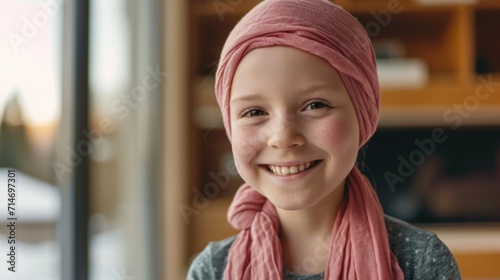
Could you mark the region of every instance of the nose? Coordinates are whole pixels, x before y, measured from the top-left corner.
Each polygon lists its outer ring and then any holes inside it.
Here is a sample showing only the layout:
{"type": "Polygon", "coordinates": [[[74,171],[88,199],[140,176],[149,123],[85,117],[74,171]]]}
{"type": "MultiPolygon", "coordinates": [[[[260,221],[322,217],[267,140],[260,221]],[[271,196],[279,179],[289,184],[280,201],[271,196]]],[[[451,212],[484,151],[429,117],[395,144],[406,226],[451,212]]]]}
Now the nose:
{"type": "Polygon", "coordinates": [[[267,139],[268,146],[274,148],[282,150],[286,150],[296,148],[302,146],[305,142],[305,138],[300,128],[299,120],[293,116],[285,116],[283,117],[278,117],[273,120],[269,123],[267,134],[268,141],[267,139]]]}

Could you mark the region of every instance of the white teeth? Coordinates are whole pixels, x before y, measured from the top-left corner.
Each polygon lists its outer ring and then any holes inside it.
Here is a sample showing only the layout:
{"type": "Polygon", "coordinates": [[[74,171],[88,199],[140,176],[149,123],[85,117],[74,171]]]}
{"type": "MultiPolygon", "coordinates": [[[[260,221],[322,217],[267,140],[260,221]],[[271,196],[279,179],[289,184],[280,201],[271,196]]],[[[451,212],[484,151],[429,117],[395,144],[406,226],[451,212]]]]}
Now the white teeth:
{"type": "Polygon", "coordinates": [[[290,172],[289,167],[281,167],[281,171],[282,175],[288,175],[290,172]]]}
{"type": "Polygon", "coordinates": [[[268,165],[270,171],[275,174],[283,176],[291,174],[296,174],[300,172],[304,171],[310,168],[311,166],[311,161],[307,163],[293,166],[280,166],[268,165]]]}
{"type": "Polygon", "coordinates": [[[302,171],[306,170],[305,169],[305,165],[304,164],[300,164],[299,166],[299,170],[302,171]]]}

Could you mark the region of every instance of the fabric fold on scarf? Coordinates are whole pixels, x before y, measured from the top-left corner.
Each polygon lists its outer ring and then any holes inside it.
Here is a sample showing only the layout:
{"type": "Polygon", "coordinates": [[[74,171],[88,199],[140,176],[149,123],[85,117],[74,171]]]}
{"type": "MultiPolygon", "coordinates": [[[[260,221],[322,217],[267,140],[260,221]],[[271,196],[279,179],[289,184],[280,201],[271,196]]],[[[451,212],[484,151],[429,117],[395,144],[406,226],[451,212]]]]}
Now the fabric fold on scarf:
{"type": "MultiPolygon", "coordinates": [[[[348,198],[339,209],[330,242],[330,252],[325,270],[324,279],[372,279],[384,280],[394,279],[400,280],[405,279],[394,254],[390,251],[388,237],[383,216],[383,212],[375,192],[367,179],[357,168],[353,168],[347,180],[348,191],[348,198]]],[[[244,184],[238,191],[228,211],[228,219],[235,228],[241,231],[230,249],[224,279],[282,279],[283,268],[279,236],[279,223],[276,209],[267,199],[256,191],[250,185],[244,184]]]]}
{"type": "MultiPolygon", "coordinates": [[[[231,136],[229,106],[231,86],[235,71],[242,58],[250,51],[257,48],[277,46],[290,46],[316,55],[326,60],[338,71],[354,105],[360,129],[360,148],[373,134],[377,124],[380,99],[374,52],[370,40],[360,23],[351,15],[340,7],[324,0],[265,0],[244,16],[231,32],[224,46],[217,71],[215,88],[217,100],[222,112],[224,124],[229,140],[231,136]]],[[[325,270],[325,279],[399,280],[404,278],[395,256],[390,250],[382,208],[370,183],[355,166],[347,178],[347,197],[337,215],[330,244],[330,251],[325,270]]],[[[279,238],[279,222],[276,210],[272,203],[245,183],[237,192],[228,212],[228,221],[240,231],[229,252],[227,264],[224,274],[224,279],[281,279],[283,274],[282,250],[279,238]]]]}

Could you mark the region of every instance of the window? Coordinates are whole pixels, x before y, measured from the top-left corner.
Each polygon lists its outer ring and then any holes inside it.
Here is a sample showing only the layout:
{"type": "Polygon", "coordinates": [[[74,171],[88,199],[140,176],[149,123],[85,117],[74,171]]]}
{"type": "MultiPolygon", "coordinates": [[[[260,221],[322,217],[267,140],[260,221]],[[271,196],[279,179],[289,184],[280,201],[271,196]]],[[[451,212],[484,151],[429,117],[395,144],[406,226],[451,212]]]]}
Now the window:
{"type": "Polygon", "coordinates": [[[162,143],[157,131],[161,128],[161,89],[166,80],[160,64],[161,38],[159,5],[156,1],[38,0],[7,0],[0,2],[0,32],[8,40],[0,40],[0,168],[0,251],[2,255],[9,250],[8,238],[13,234],[7,226],[10,222],[7,210],[8,197],[7,182],[9,174],[16,175],[16,228],[15,272],[7,270],[10,264],[0,266],[0,279],[158,279],[159,229],[157,201],[159,189],[160,154],[155,152],[162,143]],[[88,102],[88,110],[82,110],[84,102],[88,102]]]}

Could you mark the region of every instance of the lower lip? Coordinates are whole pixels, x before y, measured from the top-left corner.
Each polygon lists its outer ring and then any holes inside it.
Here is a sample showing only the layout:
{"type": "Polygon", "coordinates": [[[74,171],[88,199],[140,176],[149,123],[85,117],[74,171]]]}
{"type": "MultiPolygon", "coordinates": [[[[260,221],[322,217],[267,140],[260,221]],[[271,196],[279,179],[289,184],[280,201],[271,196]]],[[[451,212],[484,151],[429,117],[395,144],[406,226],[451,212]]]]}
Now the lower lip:
{"type": "Polygon", "coordinates": [[[319,166],[322,162],[322,161],[319,162],[314,165],[314,166],[309,169],[308,170],[293,174],[285,175],[277,175],[269,171],[267,166],[262,166],[263,169],[274,178],[284,181],[291,181],[300,179],[308,175],[309,174],[319,166]]]}

